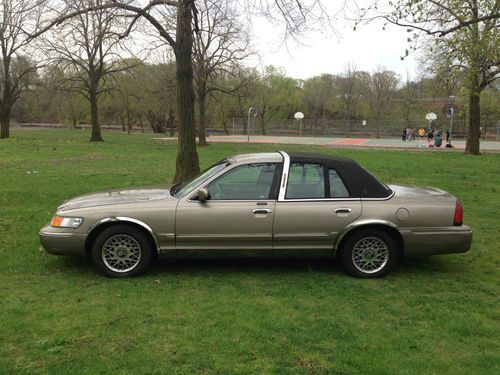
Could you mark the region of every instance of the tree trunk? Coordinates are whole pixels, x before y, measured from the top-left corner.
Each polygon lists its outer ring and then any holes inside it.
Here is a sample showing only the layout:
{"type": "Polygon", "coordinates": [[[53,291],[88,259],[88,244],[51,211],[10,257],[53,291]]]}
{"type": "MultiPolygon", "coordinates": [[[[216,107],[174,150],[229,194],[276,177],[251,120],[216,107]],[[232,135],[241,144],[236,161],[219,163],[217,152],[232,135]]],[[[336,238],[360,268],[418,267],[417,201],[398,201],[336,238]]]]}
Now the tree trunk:
{"type": "Polygon", "coordinates": [[[132,125],[131,116],[129,111],[127,111],[127,123],[128,135],[130,135],[132,131],[132,125]]]}
{"type": "Polygon", "coordinates": [[[90,102],[91,110],[91,119],[92,131],[90,141],[91,142],[103,141],[101,134],[101,130],[99,122],[98,111],[98,99],[97,95],[96,90],[91,90],[89,98],[90,102]]]}
{"type": "Polygon", "coordinates": [[[188,180],[198,174],[200,170],[196,144],[194,121],[194,100],[193,79],[192,56],[192,17],[191,8],[189,4],[190,0],[179,0],[177,8],[176,47],[174,51],[176,58],[177,101],[179,119],[178,136],[178,150],[176,162],[176,170],[174,182],[180,182],[188,180]]]}
{"type": "Polygon", "coordinates": [[[143,122],[142,114],[139,114],[138,117],[139,124],[141,129],[141,133],[144,133],[144,129],[143,122]]]}
{"type": "Polygon", "coordinates": [[[0,139],[9,138],[10,134],[10,121],[12,105],[12,85],[10,79],[10,58],[6,56],[3,50],[3,71],[2,84],[3,88],[2,105],[1,115],[0,122],[0,139]]]}
{"type": "Polygon", "coordinates": [[[122,127],[122,132],[125,132],[126,128],[125,130],[125,122],[124,117],[120,114],[119,113],[118,117],[120,121],[120,123],[122,127]]]}
{"type": "MultiPolygon", "coordinates": [[[[261,128],[262,135],[266,135],[266,128],[265,115],[266,111],[262,111],[259,115],[259,124],[261,128]]],[[[251,125],[250,124],[248,125],[253,127],[254,133],[255,131],[255,117],[251,117],[251,125]]],[[[248,129],[249,133],[252,129],[248,129]]]]}
{"type": "Polygon", "coordinates": [[[376,139],[379,139],[380,137],[380,131],[381,121],[382,123],[380,114],[377,115],[377,119],[376,124],[377,122],[376,129],[376,139]]]}
{"type": "Polygon", "coordinates": [[[204,90],[200,89],[198,92],[198,106],[199,114],[198,143],[199,146],[207,146],[206,133],[205,120],[206,122],[206,98],[204,90]]]}
{"type": "MultiPolygon", "coordinates": [[[[224,116],[222,116],[222,121],[223,129],[226,135],[229,135],[229,131],[227,127],[227,122],[228,124],[227,118],[224,116]]],[[[234,122],[234,117],[233,120],[234,122]]]]}
{"type": "Polygon", "coordinates": [[[168,118],[169,126],[169,133],[170,137],[174,137],[175,135],[175,117],[172,106],[171,108],[170,106],[169,115],[169,120],[168,118]]]}
{"type": "Polygon", "coordinates": [[[480,93],[478,89],[474,90],[471,90],[469,94],[469,118],[468,131],[466,143],[465,153],[474,155],[478,155],[480,151],[480,142],[479,138],[480,134],[480,93]]]}
{"type": "Polygon", "coordinates": [[[1,117],[0,126],[0,138],[9,138],[10,134],[10,110],[8,110],[4,109],[4,110],[1,117]]]}

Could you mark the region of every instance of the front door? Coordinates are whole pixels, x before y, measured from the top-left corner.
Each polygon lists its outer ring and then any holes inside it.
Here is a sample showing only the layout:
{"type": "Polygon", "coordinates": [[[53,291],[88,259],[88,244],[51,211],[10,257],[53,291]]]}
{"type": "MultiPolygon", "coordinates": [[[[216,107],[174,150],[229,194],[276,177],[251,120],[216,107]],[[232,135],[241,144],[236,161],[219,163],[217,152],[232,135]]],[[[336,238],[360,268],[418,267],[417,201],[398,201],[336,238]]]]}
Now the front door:
{"type": "Polygon", "coordinates": [[[209,199],[202,203],[192,196],[181,200],[178,204],[176,218],[176,250],[185,254],[192,252],[204,255],[257,255],[272,250],[272,233],[276,199],[273,195],[273,185],[279,178],[276,163],[252,163],[234,167],[210,183],[206,187],[209,193],[209,199]]]}

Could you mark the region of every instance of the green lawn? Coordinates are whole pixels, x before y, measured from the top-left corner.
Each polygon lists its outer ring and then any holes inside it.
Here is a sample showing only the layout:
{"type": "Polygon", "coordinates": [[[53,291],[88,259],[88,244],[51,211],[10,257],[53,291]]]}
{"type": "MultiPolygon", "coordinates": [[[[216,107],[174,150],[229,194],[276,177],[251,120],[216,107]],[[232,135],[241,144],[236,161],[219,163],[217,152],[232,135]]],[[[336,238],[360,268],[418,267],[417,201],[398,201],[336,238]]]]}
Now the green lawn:
{"type": "Polygon", "coordinates": [[[286,149],[335,154],[352,157],[387,182],[436,186],[457,195],[464,204],[465,220],[474,230],[473,248],[469,253],[408,260],[383,280],[362,280],[348,277],[334,261],[280,260],[189,261],[156,265],[146,276],[125,280],[107,279],[97,274],[86,260],[45,255],[39,251],[38,229],[50,219],[58,203],[71,196],[109,188],[167,183],[173,178],[176,144],[153,141],[151,135],[129,135],[104,132],[105,143],[88,144],[89,132],[40,130],[12,131],[12,138],[0,142],[0,373],[44,373],[289,374],[500,374],[499,325],[500,154],[491,154],[473,157],[453,152],[359,150],[277,145],[217,144],[199,150],[202,168],[224,157],[237,153],[286,149]]]}

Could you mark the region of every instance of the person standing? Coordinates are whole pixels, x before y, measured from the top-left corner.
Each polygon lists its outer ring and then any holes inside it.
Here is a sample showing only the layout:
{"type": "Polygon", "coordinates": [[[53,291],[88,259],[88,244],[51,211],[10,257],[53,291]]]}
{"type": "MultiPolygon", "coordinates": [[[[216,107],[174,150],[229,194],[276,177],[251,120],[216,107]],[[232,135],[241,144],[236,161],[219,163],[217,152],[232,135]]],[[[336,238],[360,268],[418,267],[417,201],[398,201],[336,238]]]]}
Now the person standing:
{"type": "Polygon", "coordinates": [[[406,130],[406,139],[407,141],[411,141],[411,128],[407,127],[406,130]]]}
{"type": "Polygon", "coordinates": [[[423,139],[425,135],[425,130],[424,128],[420,128],[418,131],[418,134],[420,138],[420,140],[424,140],[423,139]]]}
{"type": "Polygon", "coordinates": [[[435,140],[434,143],[435,147],[440,147],[442,144],[442,139],[441,132],[439,131],[437,131],[435,136],[435,140]]]}
{"type": "Polygon", "coordinates": [[[402,140],[403,142],[406,141],[406,135],[407,137],[406,133],[407,129],[405,127],[402,132],[402,140]]]}

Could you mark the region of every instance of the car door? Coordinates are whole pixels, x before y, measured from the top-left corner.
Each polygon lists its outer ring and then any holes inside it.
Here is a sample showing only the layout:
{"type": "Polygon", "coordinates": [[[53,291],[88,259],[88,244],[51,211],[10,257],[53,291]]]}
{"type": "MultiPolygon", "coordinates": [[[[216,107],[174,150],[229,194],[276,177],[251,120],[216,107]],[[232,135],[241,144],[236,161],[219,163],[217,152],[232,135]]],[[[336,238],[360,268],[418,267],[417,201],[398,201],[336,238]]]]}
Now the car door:
{"type": "Polygon", "coordinates": [[[198,252],[204,256],[211,255],[239,254],[250,255],[272,250],[272,231],[277,192],[281,170],[278,163],[264,163],[241,164],[232,168],[225,173],[209,183],[206,187],[209,193],[209,199],[203,203],[197,200],[195,195],[180,201],[177,208],[176,219],[176,250],[184,252],[198,252]]]}
{"type": "Polygon", "coordinates": [[[275,252],[284,254],[290,252],[294,254],[316,255],[324,255],[331,254],[335,241],[341,231],[360,216],[362,208],[360,198],[352,198],[350,193],[341,177],[336,169],[313,161],[291,160],[288,172],[288,176],[281,188],[275,211],[273,248],[275,252]]]}

